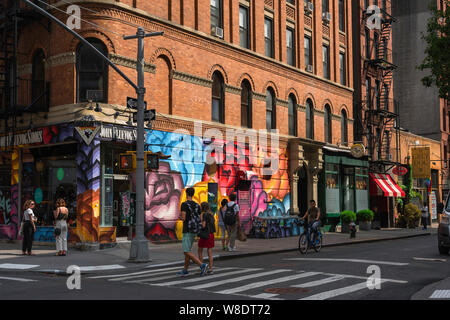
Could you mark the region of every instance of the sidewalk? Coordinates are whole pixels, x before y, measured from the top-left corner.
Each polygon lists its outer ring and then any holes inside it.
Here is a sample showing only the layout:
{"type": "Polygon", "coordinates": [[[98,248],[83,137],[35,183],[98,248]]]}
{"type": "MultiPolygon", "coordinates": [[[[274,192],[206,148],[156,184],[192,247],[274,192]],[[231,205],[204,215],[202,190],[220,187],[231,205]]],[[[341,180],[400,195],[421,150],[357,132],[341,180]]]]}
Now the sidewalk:
{"type": "MultiPolygon", "coordinates": [[[[120,269],[137,269],[158,267],[172,265],[182,265],[184,261],[181,249],[181,243],[163,244],[149,244],[151,262],[139,264],[128,262],[130,246],[130,241],[119,241],[116,247],[97,251],[88,251],[70,250],[68,256],[62,257],[55,256],[55,250],[48,246],[37,246],[33,247],[35,256],[21,256],[21,244],[17,242],[13,243],[0,242],[0,272],[11,271],[32,271],[64,274],[68,266],[75,265],[82,267],[82,273],[86,273],[120,269]]],[[[237,252],[223,252],[220,241],[216,241],[216,247],[212,250],[216,260],[220,260],[257,255],[294,251],[298,250],[298,237],[287,237],[289,238],[266,239],[249,239],[245,242],[237,242],[237,252]]],[[[358,231],[355,239],[350,239],[348,234],[334,233],[324,233],[323,247],[327,247],[408,238],[433,234],[437,232],[435,228],[431,228],[426,231],[419,229],[389,229],[365,231],[358,231]]],[[[197,252],[197,245],[194,243],[193,252],[197,252]]]]}

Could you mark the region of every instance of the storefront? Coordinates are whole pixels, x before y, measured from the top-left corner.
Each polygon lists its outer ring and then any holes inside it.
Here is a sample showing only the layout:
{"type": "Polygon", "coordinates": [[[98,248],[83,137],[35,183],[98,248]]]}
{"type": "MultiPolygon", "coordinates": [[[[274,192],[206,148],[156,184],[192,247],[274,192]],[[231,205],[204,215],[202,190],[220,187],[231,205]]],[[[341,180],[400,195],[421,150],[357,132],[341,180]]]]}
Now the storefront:
{"type": "Polygon", "coordinates": [[[334,231],[336,226],[340,221],[340,212],[347,210],[357,212],[357,211],[369,208],[369,186],[368,161],[366,160],[353,158],[348,150],[328,147],[323,147],[324,159],[324,168],[319,175],[319,206],[325,214],[323,217],[323,222],[327,230],[334,231]]]}

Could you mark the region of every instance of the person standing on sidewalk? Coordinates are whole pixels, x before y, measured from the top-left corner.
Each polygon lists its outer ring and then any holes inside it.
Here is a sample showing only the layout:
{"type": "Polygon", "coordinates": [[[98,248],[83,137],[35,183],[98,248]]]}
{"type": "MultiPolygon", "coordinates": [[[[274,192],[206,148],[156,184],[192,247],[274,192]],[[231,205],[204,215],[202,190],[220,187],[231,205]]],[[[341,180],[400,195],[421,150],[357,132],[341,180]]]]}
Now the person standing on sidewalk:
{"type": "Polygon", "coordinates": [[[32,247],[34,235],[36,228],[35,223],[37,219],[34,214],[33,209],[35,206],[35,202],[32,200],[27,200],[24,204],[23,209],[24,207],[23,219],[24,223],[23,228],[23,238],[22,249],[23,255],[32,255],[32,247]]]}
{"type": "Polygon", "coordinates": [[[193,197],[195,193],[195,189],[191,187],[186,190],[186,196],[187,200],[182,203],[180,213],[180,218],[183,222],[183,231],[182,246],[185,258],[185,262],[183,270],[177,273],[177,275],[182,276],[188,276],[188,270],[191,259],[195,263],[200,266],[201,275],[205,274],[207,270],[208,264],[204,263],[199,259],[191,252],[194,241],[197,234],[200,230],[201,223],[200,216],[200,207],[197,203],[193,201],[193,197]]]}
{"type": "Polygon", "coordinates": [[[228,233],[230,238],[229,243],[229,251],[235,251],[236,247],[235,243],[237,235],[238,227],[240,225],[239,212],[239,207],[237,203],[235,203],[236,199],[236,195],[237,194],[233,193],[228,196],[230,200],[227,204],[224,218],[224,222],[227,228],[228,233]]]}
{"type": "Polygon", "coordinates": [[[421,210],[421,218],[422,222],[423,230],[427,230],[427,224],[428,216],[429,216],[427,203],[425,201],[424,205],[421,210]]]}
{"type": "Polygon", "coordinates": [[[209,262],[209,267],[207,273],[213,273],[213,256],[212,249],[215,244],[215,240],[214,236],[215,232],[215,222],[214,217],[210,210],[210,206],[209,206],[208,202],[202,202],[201,205],[201,214],[202,228],[206,229],[209,233],[209,238],[207,239],[200,238],[198,242],[198,256],[200,261],[203,261],[203,249],[206,248],[207,250],[209,262]]]}
{"type": "Polygon", "coordinates": [[[56,247],[57,252],[58,250],[57,256],[66,256],[67,252],[67,235],[68,229],[67,225],[68,213],[64,199],[60,198],[56,202],[56,210],[54,210],[54,216],[56,223],[55,229],[56,247]]]}
{"type": "Polygon", "coordinates": [[[224,251],[227,251],[229,242],[230,241],[229,234],[227,236],[227,229],[224,222],[224,216],[225,214],[228,201],[227,199],[223,199],[221,202],[221,207],[219,210],[218,215],[219,213],[218,221],[218,225],[221,231],[221,237],[222,247],[224,251]]]}

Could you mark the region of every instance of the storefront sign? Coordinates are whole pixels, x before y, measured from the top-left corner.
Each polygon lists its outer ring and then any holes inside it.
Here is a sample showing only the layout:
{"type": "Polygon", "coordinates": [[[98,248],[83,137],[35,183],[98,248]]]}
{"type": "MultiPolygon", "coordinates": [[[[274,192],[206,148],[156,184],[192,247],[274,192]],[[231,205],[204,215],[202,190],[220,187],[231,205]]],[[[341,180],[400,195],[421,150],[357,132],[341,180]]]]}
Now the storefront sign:
{"type": "Polygon", "coordinates": [[[11,133],[5,136],[0,137],[0,147],[5,147],[23,145],[28,145],[32,144],[41,143],[43,142],[43,130],[41,129],[36,131],[32,131],[30,130],[25,132],[13,134],[11,133]]]}
{"type": "Polygon", "coordinates": [[[90,145],[90,144],[93,140],[99,131],[100,129],[100,127],[91,127],[89,126],[85,127],[79,126],[81,127],[75,127],[75,129],[78,133],[85,143],[86,145],[90,145]]]}
{"type": "Polygon", "coordinates": [[[136,129],[123,128],[115,127],[116,126],[106,127],[102,126],[100,132],[100,137],[102,138],[119,140],[134,141],[136,140],[137,134],[136,129]]]}
{"type": "Polygon", "coordinates": [[[353,157],[357,158],[361,158],[365,153],[365,149],[364,145],[360,144],[354,144],[351,148],[351,153],[353,157]]]}
{"type": "Polygon", "coordinates": [[[426,147],[417,147],[412,149],[412,172],[413,178],[429,178],[431,174],[430,159],[430,148],[426,147]]]}
{"type": "Polygon", "coordinates": [[[432,220],[437,219],[437,201],[435,191],[432,191],[431,194],[431,210],[432,220]]]}
{"type": "Polygon", "coordinates": [[[408,170],[406,167],[400,166],[396,166],[392,171],[392,173],[398,176],[403,176],[407,174],[408,170]]]}

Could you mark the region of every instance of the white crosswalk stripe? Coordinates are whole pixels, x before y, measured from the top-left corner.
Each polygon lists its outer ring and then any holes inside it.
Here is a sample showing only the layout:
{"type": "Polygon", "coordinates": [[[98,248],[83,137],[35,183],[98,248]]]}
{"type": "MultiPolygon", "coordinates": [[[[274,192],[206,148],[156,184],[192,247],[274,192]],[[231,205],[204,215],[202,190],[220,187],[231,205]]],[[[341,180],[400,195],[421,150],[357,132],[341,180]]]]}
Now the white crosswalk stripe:
{"type": "Polygon", "coordinates": [[[275,279],[273,279],[266,281],[262,281],[230,289],[219,291],[214,293],[225,294],[231,294],[257,288],[260,287],[266,286],[277,283],[285,282],[297,279],[311,276],[319,274],[318,272],[307,272],[299,274],[298,274],[275,279]]]}
{"type": "MultiPolygon", "coordinates": [[[[275,269],[271,270],[259,268],[225,267],[214,268],[214,274],[200,276],[197,268],[192,267],[189,274],[183,278],[174,273],[181,267],[168,267],[137,272],[90,277],[94,279],[103,279],[110,281],[139,284],[154,286],[178,288],[189,290],[200,290],[216,294],[241,296],[256,299],[281,300],[287,299],[322,300],[335,298],[363,290],[369,290],[367,282],[369,276],[346,274],[340,274],[284,269],[275,269]],[[279,288],[272,286],[287,282],[286,288],[279,288]]],[[[402,284],[407,283],[407,281],[392,279],[380,279],[381,283],[402,284]]]]}
{"type": "MultiPolygon", "coordinates": [[[[363,282],[358,284],[328,291],[313,295],[300,299],[301,300],[323,300],[337,297],[338,296],[355,292],[364,289],[368,289],[367,282],[363,282]]],[[[381,283],[385,282],[385,280],[381,280],[381,283]]]]}
{"type": "Polygon", "coordinates": [[[35,282],[38,280],[30,279],[20,278],[10,277],[6,277],[0,276],[0,280],[6,280],[22,282],[35,282]]]}

